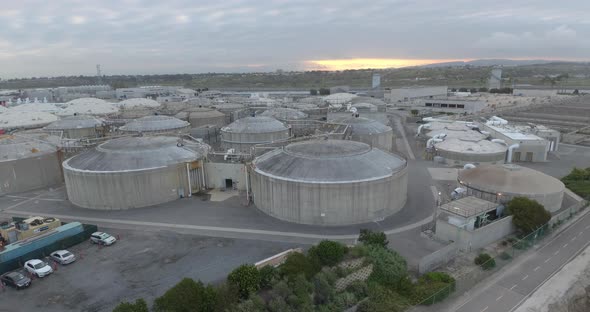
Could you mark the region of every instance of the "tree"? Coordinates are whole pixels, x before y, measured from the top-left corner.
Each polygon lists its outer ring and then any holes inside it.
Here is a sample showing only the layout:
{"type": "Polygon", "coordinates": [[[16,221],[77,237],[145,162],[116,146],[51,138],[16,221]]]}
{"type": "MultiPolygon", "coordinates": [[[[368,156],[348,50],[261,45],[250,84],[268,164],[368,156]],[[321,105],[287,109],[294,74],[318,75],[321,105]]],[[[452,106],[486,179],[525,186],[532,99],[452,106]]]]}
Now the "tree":
{"type": "Polygon", "coordinates": [[[369,278],[370,281],[375,282],[386,287],[394,289],[400,288],[400,285],[404,283],[407,276],[407,265],[405,259],[396,252],[385,248],[374,246],[369,247],[368,257],[373,265],[373,270],[369,278]]]}
{"type": "Polygon", "coordinates": [[[538,229],[547,223],[551,218],[551,214],[540,204],[536,201],[525,197],[516,197],[508,202],[506,212],[514,217],[512,221],[516,228],[524,234],[528,234],[538,229]]]}
{"type": "Polygon", "coordinates": [[[440,272],[429,272],[420,277],[414,288],[413,300],[415,304],[425,304],[429,305],[443,300],[451,294],[455,289],[455,279],[446,273],[440,272]]]}
{"type": "Polygon", "coordinates": [[[149,310],[147,304],[144,299],[138,299],[134,302],[136,303],[124,302],[120,303],[113,311],[114,312],[149,312],[149,310]]]}
{"type": "Polygon", "coordinates": [[[475,88],[471,88],[469,91],[472,93],[477,93],[477,89],[475,88]]]}
{"type": "Polygon", "coordinates": [[[479,266],[483,268],[481,269],[488,270],[494,268],[496,264],[495,261],[489,254],[485,253],[481,253],[474,259],[474,263],[479,266]]]}
{"type": "Polygon", "coordinates": [[[258,270],[254,265],[248,264],[244,264],[235,269],[228,275],[227,279],[229,284],[233,285],[237,288],[241,298],[246,299],[253,293],[259,289],[260,283],[260,274],[258,270]]]}
{"type": "Polygon", "coordinates": [[[417,116],[419,112],[417,109],[413,109],[409,112],[411,112],[412,116],[417,116]]]}
{"type": "Polygon", "coordinates": [[[211,312],[215,310],[217,298],[216,290],[210,285],[204,286],[201,281],[196,282],[192,279],[188,278],[184,278],[180,282],[170,289],[160,297],[156,298],[153,310],[157,312],[166,312],[170,311],[179,312],[191,312],[195,311],[202,312],[211,312]]]}
{"type": "Polygon", "coordinates": [[[451,88],[451,92],[455,92],[458,90],[455,88],[451,88]]]}
{"type": "Polygon", "coordinates": [[[398,312],[405,311],[410,306],[410,302],[405,298],[392,290],[380,285],[373,285],[369,289],[369,298],[361,303],[357,308],[357,312],[398,312]]]}
{"type": "Polygon", "coordinates": [[[308,258],[317,257],[317,258],[322,266],[333,266],[337,264],[342,260],[347,249],[344,245],[338,242],[326,240],[322,240],[318,245],[311,247],[308,253],[308,258]]]}
{"type": "Polygon", "coordinates": [[[380,232],[374,232],[370,230],[366,229],[361,229],[360,232],[359,238],[359,242],[360,242],[366,245],[377,246],[385,248],[387,247],[389,243],[385,234],[386,233],[380,232]]]}
{"type": "Polygon", "coordinates": [[[324,88],[320,88],[319,90],[319,94],[322,95],[330,95],[330,89],[324,88]]]}
{"type": "Polygon", "coordinates": [[[310,91],[310,95],[314,96],[318,95],[318,90],[316,89],[311,89],[310,91]]]}
{"type": "Polygon", "coordinates": [[[480,87],[478,90],[478,92],[488,92],[488,89],[485,87],[480,87]]]}
{"type": "Polygon", "coordinates": [[[571,173],[564,177],[562,180],[566,187],[574,192],[578,195],[586,199],[590,199],[590,168],[582,169],[574,168],[571,173]]]}
{"type": "Polygon", "coordinates": [[[260,282],[260,289],[266,289],[271,288],[273,282],[278,276],[278,270],[274,267],[270,265],[265,266],[259,270],[260,282]]]}
{"type": "MultiPolygon", "coordinates": [[[[311,279],[319,270],[322,266],[318,263],[315,263],[307,257],[301,253],[296,252],[289,255],[285,261],[280,267],[279,270],[282,276],[289,278],[293,278],[300,274],[304,274],[307,279],[311,279]]],[[[314,260],[317,261],[317,259],[314,260]]]]}
{"type": "Polygon", "coordinates": [[[459,92],[468,92],[468,89],[463,87],[464,88],[459,88],[459,92]]]}
{"type": "Polygon", "coordinates": [[[579,95],[579,90],[577,89],[575,89],[572,94],[575,95],[579,95]]]}

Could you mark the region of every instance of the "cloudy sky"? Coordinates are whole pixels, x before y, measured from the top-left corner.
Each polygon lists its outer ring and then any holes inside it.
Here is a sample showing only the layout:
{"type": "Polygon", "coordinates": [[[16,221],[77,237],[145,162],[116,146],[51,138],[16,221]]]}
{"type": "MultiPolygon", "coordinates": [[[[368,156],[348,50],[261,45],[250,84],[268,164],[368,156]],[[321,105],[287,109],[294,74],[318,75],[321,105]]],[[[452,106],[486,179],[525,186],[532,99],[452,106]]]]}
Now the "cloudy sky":
{"type": "Polygon", "coordinates": [[[0,78],[36,76],[77,75],[93,75],[97,64],[102,64],[103,74],[131,74],[270,71],[275,70],[333,69],[361,67],[390,67],[456,60],[488,58],[590,60],[590,1],[520,0],[473,1],[437,0],[336,0],[332,1],[284,0],[262,0],[250,1],[228,0],[209,1],[191,0],[120,0],[82,1],[64,0],[19,1],[1,0],[0,17],[0,78]]]}

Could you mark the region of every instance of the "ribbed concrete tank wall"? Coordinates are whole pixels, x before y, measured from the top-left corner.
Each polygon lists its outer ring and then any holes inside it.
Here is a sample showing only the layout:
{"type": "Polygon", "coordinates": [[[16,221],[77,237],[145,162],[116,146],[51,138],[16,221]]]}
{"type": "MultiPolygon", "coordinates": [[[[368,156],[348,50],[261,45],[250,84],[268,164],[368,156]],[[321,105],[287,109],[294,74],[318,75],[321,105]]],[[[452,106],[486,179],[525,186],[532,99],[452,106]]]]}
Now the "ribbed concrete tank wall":
{"type": "Polygon", "coordinates": [[[407,200],[407,172],[406,161],[402,158],[369,146],[363,143],[345,140],[321,140],[304,142],[291,144],[284,148],[273,150],[257,158],[252,164],[251,183],[254,202],[259,209],[275,218],[296,223],[320,225],[343,225],[369,222],[392,215],[402,209],[407,200]]]}
{"type": "Polygon", "coordinates": [[[95,138],[102,135],[104,126],[104,120],[92,116],[78,115],[76,116],[71,116],[65,117],[46,126],[44,130],[51,133],[62,133],[62,137],[70,139],[91,138],[95,138]]]}
{"type": "Polygon", "coordinates": [[[351,128],[351,139],[355,141],[362,142],[386,151],[392,151],[395,144],[395,137],[392,128],[374,120],[362,117],[346,117],[335,120],[335,122],[349,125],[351,128]]]}
{"type": "Polygon", "coordinates": [[[209,108],[193,108],[180,112],[175,117],[189,122],[192,128],[197,128],[207,126],[216,126],[220,128],[226,125],[227,118],[226,115],[216,110],[209,108]]]}
{"type": "MultiPolygon", "coordinates": [[[[180,146],[177,138],[171,137],[155,136],[157,137],[126,137],[112,140],[102,144],[91,150],[86,151],[63,162],[65,182],[68,198],[73,204],[85,208],[105,210],[114,210],[136,208],[154,205],[174,200],[184,196],[188,196],[191,190],[202,188],[204,184],[201,160],[204,152],[180,146]]],[[[208,150],[203,146],[203,151],[208,150]]]]}
{"type": "Polygon", "coordinates": [[[557,179],[535,170],[511,164],[503,165],[484,165],[471,169],[465,169],[459,171],[458,179],[460,184],[467,188],[467,195],[472,195],[487,200],[495,202],[506,202],[515,197],[525,197],[536,200],[545,207],[548,211],[553,212],[557,211],[561,208],[565,187],[563,183],[557,179]]]}
{"type": "Polygon", "coordinates": [[[300,136],[305,134],[309,132],[309,125],[300,121],[309,119],[309,115],[298,110],[291,108],[271,108],[261,113],[260,116],[272,117],[280,121],[285,123],[290,126],[293,136],[300,136]]]}
{"type": "Polygon", "coordinates": [[[465,140],[455,138],[451,138],[435,144],[436,154],[446,159],[447,164],[456,165],[463,165],[469,163],[478,165],[481,164],[500,164],[504,162],[506,155],[507,147],[504,145],[486,140],[477,141],[465,140]]]}
{"type": "Polygon", "coordinates": [[[119,128],[120,131],[126,133],[148,133],[152,134],[163,133],[187,133],[190,128],[190,124],[187,122],[170,116],[157,115],[153,116],[147,116],[131,121],[119,128]]]}
{"type": "Polygon", "coordinates": [[[24,134],[16,134],[14,135],[6,135],[0,136],[0,195],[23,192],[41,188],[49,187],[60,183],[63,181],[58,151],[55,145],[44,141],[53,141],[57,142],[58,138],[50,140],[50,136],[41,134],[34,135],[24,134]]]}
{"type": "Polygon", "coordinates": [[[246,117],[238,120],[221,129],[221,138],[222,148],[226,149],[234,149],[241,152],[249,153],[252,146],[259,144],[268,143],[285,140],[291,137],[291,133],[290,128],[285,125],[281,122],[271,117],[258,116],[256,117],[246,117]]]}

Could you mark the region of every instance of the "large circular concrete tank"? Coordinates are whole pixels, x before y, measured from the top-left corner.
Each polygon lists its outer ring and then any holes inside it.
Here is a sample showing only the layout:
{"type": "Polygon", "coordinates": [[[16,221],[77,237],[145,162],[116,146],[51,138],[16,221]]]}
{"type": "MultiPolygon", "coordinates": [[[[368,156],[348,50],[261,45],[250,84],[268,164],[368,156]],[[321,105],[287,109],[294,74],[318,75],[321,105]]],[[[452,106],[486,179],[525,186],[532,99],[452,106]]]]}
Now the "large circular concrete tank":
{"type": "Polygon", "coordinates": [[[497,202],[506,202],[515,197],[526,197],[535,200],[544,206],[549,212],[555,212],[561,208],[565,186],[562,182],[557,179],[535,170],[511,164],[503,165],[485,165],[470,169],[460,170],[458,175],[459,183],[467,188],[467,195],[472,195],[487,200],[497,202]]]}
{"type": "Polygon", "coordinates": [[[279,219],[298,223],[324,225],[342,225],[363,223],[390,216],[404,207],[407,197],[407,174],[406,159],[380,150],[363,143],[345,140],[315,140],[296,143],[269,152],[255,159],[252,165],[251,182],[254,202],[259,209],[268,214],[279,219]]]}
{"type": "Polygon", "coordinates": [[[43,112],[12,111],[14,110],[10,109],[0,114],[0,130],[25,129],[31,129],[40,128],[48,125],[53,122],[57,121],[59,118],[51,113],[43,112]]]}
{"type": "Polygon", "coordinates": [[[280,107],[278,108],[272,108],[262,112],[259,116],[271,117],[281,121],[285,123],[291,127],[293,137],[294,136],[301,136],[314,130],[318,124],[308,121],[309,115],[293,108],[288,108],[280,107]]]}
{"type": "Polygon", "coordinates": [[[291,135],[290,128],[285,125],[281,122],[271,117],[258,116],[256,117],[246,117],[238,120],[221,129],[221,141],[223,149],[234,149],[245,153],[249,153],[251,147],[258,144],[269,143],[289,139],[291,135]]]}
{"type": "Polygon", "coordinates": [[[79,115],[75,116],[71,116],[65,117],[48,125],[44,129],[45,131],[53,133],[60,132],[64,138],[74,139],[87,138],[95,138],[101,136],[104,125],[104,120],[92,116],[79,115]]]}
{"type": "Polygon", "coordinates": [[[0,195],[23,192],[46,187],[58,184],[63,181],[57,146],[60,138],[44,134],[21,134],[17,133],[13,135],[4,135],[0,136],[0,181],[0,195]]]}
{"type": "Polygon", "coordinates": [[[74,204],[81,207],[93,209],[114,210],[134,208],[154,205],[174,200],[189,195],[191,191],[203,187],[202,174],[202,160],[208,149],[206,145],[198,145],[191,148],[184,146],[179,139],[172,137],[157,136],[153,137],[125,137],[109,141],[66,160],[63,165],[66,188],[69,200],[74,204]]]}
{"type": "Polygon", "coordinates": [[[93,98],[79,98],[65,103],[65,108],[58,113],[61,116],[86,115],[92,115],[101,116],[114,115],[119,112],[119,107],[112,103],[107,102],[101,99],[93,98]]]}
{"type": "Polygon", "coordinates": [[[507,147],[504,145],[486,140],[473,140],[475,141],[454,138],[450,138],[435,144],[436,155],[445,158],[448,164],[453,165],[463,165],[469,163],[478,165],[481,164],[490,164],[503,163],[506,156],[507,147]]]}
{"type": "Polygon", "coordinates": [[[392,151],[394,144],[394,136],[392,128],[374,120],[362,117],[346,117],[335,120],[338,123],[347,124],[351,129],[351,140],[362,142],[386,151],[392,151]]]}
{"type": "Polygon", "coordinates": [[[188,122],[169,116],[155,115],[153,116],[147,116],[131,121],[118,129],[121,131],[127,133],[183,133],[188,132],[190,125],[188,122]]]}
{"type": "Polygon", "coordinates": [[[223,127],[226,123],[226,115],[218,111],[211,108],[199,107],[193,107],[195,108],[190,108],[176,114],[175,117],[189,122],[192,128],[197,128],[207,126],[215,126],[219,128],[223,127]]]}

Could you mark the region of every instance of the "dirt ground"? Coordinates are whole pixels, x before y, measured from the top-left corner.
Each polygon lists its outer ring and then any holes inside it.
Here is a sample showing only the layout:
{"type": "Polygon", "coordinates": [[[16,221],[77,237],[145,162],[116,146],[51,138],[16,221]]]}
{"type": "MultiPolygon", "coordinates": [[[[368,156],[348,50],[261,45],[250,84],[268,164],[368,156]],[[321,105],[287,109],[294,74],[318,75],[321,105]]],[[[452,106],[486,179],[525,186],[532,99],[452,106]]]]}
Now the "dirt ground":
{"type": "Polygon", "coordinates": [[[252,263],[295,246],[290,244],[269,242],[202,237],[161,231],[157,232],[99,229],[116,236],[120,236],[120,240],[112,246],[102,247],[86,242],[68,249],[78,256],[77,262],[64,266],[58,266],[58,270],[51,275],[41,279],[34,279],[30,288],[20,291],[9,288],[0,291],[0,312],[34,311],[111,311],[120,301],[133,300],[142,297],[151,304],[154,298],[160,295],[183,278],[188,277],[212,283],[221,281],[234,268],[244,263],[252,263]]]}

